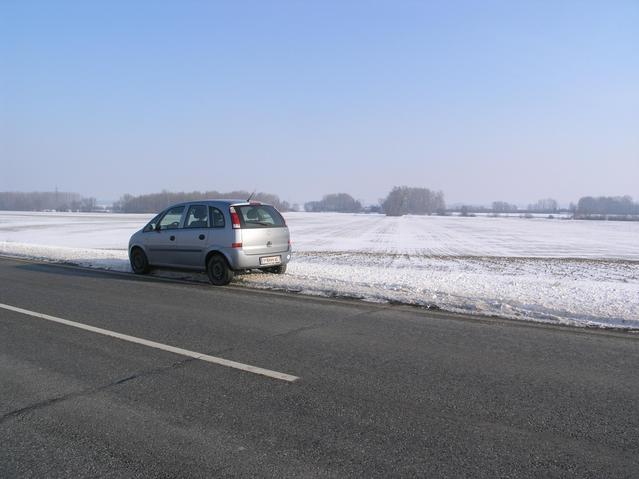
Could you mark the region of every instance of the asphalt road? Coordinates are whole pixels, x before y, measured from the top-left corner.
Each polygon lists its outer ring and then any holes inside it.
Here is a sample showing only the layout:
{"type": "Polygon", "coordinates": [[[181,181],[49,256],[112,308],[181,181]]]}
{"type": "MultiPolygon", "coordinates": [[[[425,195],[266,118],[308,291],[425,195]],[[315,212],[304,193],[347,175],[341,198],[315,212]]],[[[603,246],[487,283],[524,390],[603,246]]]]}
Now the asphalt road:
{"type": "Polygon", "coordinates": [[[589,331],[500,320],[470,318],[404,307],[255,291],[237,287],[221,288],[2,259],[0,263],[0,303],[147,340],[300,377],[291,382],[216,364],[0,307],[0,477],[476,477],[639,477],[639,337],[631,334],[589,331]]]}

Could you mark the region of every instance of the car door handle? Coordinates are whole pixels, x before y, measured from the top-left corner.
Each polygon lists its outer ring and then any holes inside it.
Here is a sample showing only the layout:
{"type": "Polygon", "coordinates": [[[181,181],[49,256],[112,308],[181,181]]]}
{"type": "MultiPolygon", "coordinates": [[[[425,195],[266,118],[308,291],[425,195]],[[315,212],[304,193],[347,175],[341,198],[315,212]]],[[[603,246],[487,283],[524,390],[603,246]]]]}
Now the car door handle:
{"type": "Polygon", "coordinates": [[[204,234],[200,234],[198,238],[201,240],[204,240],[205,239],[205,235],[204,234]]]}
{"type": "Polygon", "coordinates": [[[169,240],[170,239],[172,241],[176,240],[175,239],[175,236],[170,236],[169,240]]]}

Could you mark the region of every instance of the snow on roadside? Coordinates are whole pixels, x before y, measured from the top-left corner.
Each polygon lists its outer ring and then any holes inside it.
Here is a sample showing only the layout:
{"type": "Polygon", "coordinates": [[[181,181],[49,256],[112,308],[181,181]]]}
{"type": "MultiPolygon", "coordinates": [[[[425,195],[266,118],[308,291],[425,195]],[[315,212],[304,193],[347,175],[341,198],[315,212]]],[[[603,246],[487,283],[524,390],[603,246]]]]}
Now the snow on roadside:
{"type": "MultiPolygon", "coordinates": [[[[394,218],[378,215],[315,213],[286,213],[286,217],[292,236],[294,252],[287,274],[282,276],[259,273],[239,276],[234,284],[258,288],[274,288],[316,295],[356,297],[368,301],[405,303],[461,312],[568,324],[639,329],[639,222],[616,222],[480,217],[475,218],[412,216],[394,218]]],[[[130,271],[126,249],[129,236],[153,215],[0,212],[0,254],[126,272],[130,271]]],[[[156,275],[206,280],[206,275],[157,271],[156,275]]]]}
{"type": "Polygon", "coordinates": [[[296,290],[309,294],[333,295],[338,294],[374,301],[392,301],[415,305],[436,307],[450,311],[574,325],[625,328],[632,329],[639,328],[639,265],[627,262],[568,260],[528,258],[466,258],[398,257],[387,263],[371,262],[367,255],[344,255],[327,261],[323,254],[303,253],[295,256],[295,261],[289,266],[290,275],[280,276],[263,274],[240,277],[240,281],[254,286],[296,290]]]}
{"type": "Polygon", "coordinates": [[[50,262],[70,264],[87,267],[126,272],[131,272],[126,250],[95,249],[87,248],[78,248],[9,242],[0,242],[0,254],[18,258],[42,260],[50,262]]]}
{"type": "MultiPolygon", "coordinates": [[[[265,289],[279,289],[313,295],[353,297],[376,302],[393,302],[441,308],[448,311],[487,315],[571,325],[639,329],[639,263],[633,261],[568,259],[473,257],[441,257],[343,252],[295,252],[286,275],[255,273],[238,276],[236,284],[265,289]]],[[[130,272],[126,250],[79,248],[0,242],[0,254],[74,264],[89,267],[130,272]]],[[[204,282],[206,276],[197,274],[179,275],[204,282]]],[[[158,272],[162,276],[175,276],[171,273],[158,272]]]]}

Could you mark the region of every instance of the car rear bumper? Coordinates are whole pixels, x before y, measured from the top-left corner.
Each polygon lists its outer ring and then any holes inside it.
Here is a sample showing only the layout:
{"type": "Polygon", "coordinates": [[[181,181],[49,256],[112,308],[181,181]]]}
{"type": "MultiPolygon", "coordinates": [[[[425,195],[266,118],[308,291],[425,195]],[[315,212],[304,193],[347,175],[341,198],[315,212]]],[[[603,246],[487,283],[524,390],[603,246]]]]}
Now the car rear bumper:
{"type": "Polygon", "coordinates": [[[255,254],[250,255],[246,254],[239,248],[234,248],[232,249],[227,249],[225,252],[231,268],[235,270],[248,269],[263,268],[286,264],[290,261],[292,253],[290,247],[288,250],[259,255],[255,254]],[[274,256],[279,256],[282,261],[280,263],[272,264],[262,264],[259,258],[270,257],[274,256]]]}

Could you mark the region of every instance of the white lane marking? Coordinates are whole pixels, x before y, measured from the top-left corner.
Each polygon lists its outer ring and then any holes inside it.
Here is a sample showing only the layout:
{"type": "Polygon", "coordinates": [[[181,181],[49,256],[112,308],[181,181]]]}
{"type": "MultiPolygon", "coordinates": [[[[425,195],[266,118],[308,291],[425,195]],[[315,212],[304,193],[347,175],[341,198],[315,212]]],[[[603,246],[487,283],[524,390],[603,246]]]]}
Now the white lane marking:
{"type": "Polygon", "coordinates": [[[69,326],[99,334],[173,353],[224,366],[289,382],[293,382],[299,379],[299,377],[229,360],[192,351],[132,336],[56,317],[0,303],[0,308],[69,326]]]}

